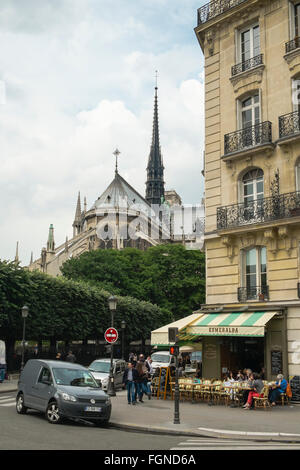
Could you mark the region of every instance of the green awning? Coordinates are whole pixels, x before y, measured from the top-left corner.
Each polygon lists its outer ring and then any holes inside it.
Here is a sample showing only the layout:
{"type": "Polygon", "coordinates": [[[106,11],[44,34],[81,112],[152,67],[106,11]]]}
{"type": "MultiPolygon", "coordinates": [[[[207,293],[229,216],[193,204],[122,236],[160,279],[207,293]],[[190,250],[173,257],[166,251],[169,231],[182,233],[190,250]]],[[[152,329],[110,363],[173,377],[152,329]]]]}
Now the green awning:
{"type": "Polygon", "coordinates": [[[203,315],[200,319],[195,321],[186,328],[186,333],[189,335],[204,336],[264,336],[265,332],[265,327],[267,323],[277,312],[235,312],[231,313],[208,313],[203,315]]]}
{"type": "Polygon", "coordinates": [[[151,345],[156,346],[169,346],[168,337],[168,331],[169,327],[177,327],[179,331],[180,344],[183,344],[182,341],[193,340],[195,336],[186,334],[186,328],[192,323],[198,320],[202,317],[202,314],[196,313],[176,321],[162,327],[151,332],[151,345]],[[184,333],[181,336],[180,332],[184,333]]]}

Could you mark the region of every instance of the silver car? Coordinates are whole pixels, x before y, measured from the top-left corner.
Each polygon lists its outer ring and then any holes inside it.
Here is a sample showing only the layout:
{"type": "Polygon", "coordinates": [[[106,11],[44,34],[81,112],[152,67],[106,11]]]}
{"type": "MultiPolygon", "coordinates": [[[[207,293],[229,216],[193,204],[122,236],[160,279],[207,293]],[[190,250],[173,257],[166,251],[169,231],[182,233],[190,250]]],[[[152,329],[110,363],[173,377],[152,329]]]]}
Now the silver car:
{"type": "MultiPolygon", "coordinates": [[[[95,379],[100,386],[103,390],[107,390],[108,386],[110,370],[110,366],[111,360],[107,358],[99,359],[94,361],[90,364],[88,368],[95,379]]],[[[122,388],[123,382],[123,375],[127,364],[125,360],[119,359],[113,359],[113,371],[114,383],[115,389],[122,388]]]]}

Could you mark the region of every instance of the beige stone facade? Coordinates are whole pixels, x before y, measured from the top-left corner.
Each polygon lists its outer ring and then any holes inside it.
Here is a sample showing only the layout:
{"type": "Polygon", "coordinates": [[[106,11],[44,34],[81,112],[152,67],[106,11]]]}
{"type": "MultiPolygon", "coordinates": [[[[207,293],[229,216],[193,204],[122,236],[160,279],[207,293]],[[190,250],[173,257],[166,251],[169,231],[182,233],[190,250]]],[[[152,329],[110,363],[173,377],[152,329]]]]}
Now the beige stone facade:
{"type": "Polygon", "coordinates": [[[298,290],[300,254],[300,106],[297,101],[300,76],[300,41],[298,37],[299,10],[296,3],[285,0],[216,0],[198,10],[198,25],[195,32],[205,57],[205,208],[206,225],[205,244],[207,264],[206,289],[206,309],[222,308],[233,311],[245,308],[251,311],[277,310],[277,320],[266,324],[264,365],[267,369],[268,377],[272,376],[270,359],[271,351],[276,349],[282,351],[282,369],[287,376],[300,375],[300,304],[298,290]]]}

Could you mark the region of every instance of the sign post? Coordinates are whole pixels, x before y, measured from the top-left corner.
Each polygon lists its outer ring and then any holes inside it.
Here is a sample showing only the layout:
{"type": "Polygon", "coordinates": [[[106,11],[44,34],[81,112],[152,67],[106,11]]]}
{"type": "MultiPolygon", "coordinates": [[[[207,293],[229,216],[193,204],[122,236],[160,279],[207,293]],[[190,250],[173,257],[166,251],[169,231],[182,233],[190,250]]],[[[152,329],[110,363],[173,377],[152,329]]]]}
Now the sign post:
{"type": "Polygon", "coordinates": [[[178,357],[179,353],[178,336],[178,329],[176,328],[169,328],[168,332],[169,342],[170,343],[171,342],[175,343],[172,347],[171,345],[169,350],[171,355],[175,356],[176,361],[175,368],[175,380],[174,413],[174,424],[180,424],[179,405],[179,394],[178,371],[178,357]]]}
{"type": "Polygon", "coordinates": [[[110,347],[111,349],[110,353],[111,357],[110,366],[110,372],[108,386],[107,392],[109,396],[116,396],[115,388],[114,386],[113,365],[113,344],[117,341],[118,337],[118,333],[117,330],[113,327],[109,327],[105,332],[104,337],[107,342],[111,345],[110,347]]]}

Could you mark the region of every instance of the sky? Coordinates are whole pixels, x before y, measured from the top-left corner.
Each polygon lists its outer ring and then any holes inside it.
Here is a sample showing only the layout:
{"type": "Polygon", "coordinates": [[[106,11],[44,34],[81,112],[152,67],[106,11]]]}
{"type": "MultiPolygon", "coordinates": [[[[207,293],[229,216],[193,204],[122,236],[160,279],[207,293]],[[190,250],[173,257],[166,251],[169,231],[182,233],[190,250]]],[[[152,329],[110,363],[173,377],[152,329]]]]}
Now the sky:
{"type": "Polygon", "coordinates": [[[140,194],[145,195],[146,169],[152,134],[155,76],[158,70],[158,94],[160,141],[165,169],[165,189],[176,189],[184,204],[196,204],[201,202],[203,191],[204,109],[203,56],[194,32],[197,19],[197,9],[207,2],[200,0],[0,0],[0,188],[1,228],[0,259],[14,260],[18,240],[21,265],[28,265],[32,251],[34,259],[38,259],[42,247],[46,245],[50,223],[54,225],[55,242],[57,246],[65,241],[66,236],[71,238],[78,192],[87,198],[87,207],[91,207],[113,179],[115,162],[113,153],[116,148],[120,149],[119,172],[140,194]]]}

